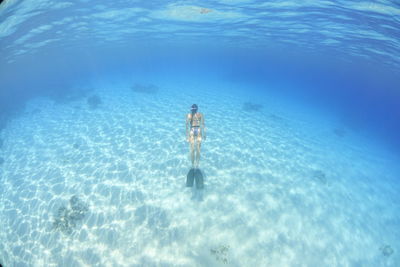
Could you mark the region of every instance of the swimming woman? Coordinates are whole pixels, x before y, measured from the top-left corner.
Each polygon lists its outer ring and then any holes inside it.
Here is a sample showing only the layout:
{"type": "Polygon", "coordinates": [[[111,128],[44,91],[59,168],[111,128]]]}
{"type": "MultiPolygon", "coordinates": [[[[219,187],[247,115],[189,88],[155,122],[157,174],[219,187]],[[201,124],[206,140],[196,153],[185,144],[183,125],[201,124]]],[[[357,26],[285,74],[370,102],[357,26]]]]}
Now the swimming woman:
{"type": "Polygon", "coordinates": [[[195,103],[191,107],[191,113],[187,114],[186,119],[186,139],[190,144],[190,153],[192,165],[192,168],[199,168],[200,153],[201,145],[202,140],[206,140],[205,122],[203,114],[198,112],[198,107],[195,103]]]}

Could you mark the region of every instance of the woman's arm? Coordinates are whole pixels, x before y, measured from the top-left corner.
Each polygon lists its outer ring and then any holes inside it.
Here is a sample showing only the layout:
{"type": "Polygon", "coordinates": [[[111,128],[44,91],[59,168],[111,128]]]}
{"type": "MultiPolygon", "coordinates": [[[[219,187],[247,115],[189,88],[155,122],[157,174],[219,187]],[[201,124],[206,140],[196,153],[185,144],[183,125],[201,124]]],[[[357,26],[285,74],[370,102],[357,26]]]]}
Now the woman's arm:
{"type": "Polygon", "coordinates": [[[206,137],[206,134],[205,121],[203,113],[201,116],[201,122],[202,134],[203,132],[202,136],[204,139],[205,141],[206,137]]]}

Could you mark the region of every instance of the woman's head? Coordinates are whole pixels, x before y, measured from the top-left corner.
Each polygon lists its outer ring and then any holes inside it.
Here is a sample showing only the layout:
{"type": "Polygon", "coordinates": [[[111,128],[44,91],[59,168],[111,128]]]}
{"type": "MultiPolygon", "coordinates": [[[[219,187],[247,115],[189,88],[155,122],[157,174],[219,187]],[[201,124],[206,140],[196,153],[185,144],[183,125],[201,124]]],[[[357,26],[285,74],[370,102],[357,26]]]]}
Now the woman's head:
{"type": "Polygon", "coordinates": [[[195,104],[194,103],[191,107],[191,113],[196,113],[198,109],[198,106],[195,104]]]}

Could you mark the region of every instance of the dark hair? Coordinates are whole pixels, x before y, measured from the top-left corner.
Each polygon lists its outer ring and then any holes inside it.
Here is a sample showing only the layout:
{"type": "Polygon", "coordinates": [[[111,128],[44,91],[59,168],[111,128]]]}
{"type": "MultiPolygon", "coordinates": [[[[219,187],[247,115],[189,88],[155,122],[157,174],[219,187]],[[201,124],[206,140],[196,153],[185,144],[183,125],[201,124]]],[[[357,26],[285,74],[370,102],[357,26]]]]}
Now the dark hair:
{"type": "Polygon", "coordinates": [[[192,116],[191,117],[190,124],[191,126],[193,122],[193,118],[196,113],[198,109],[198,106],[195,104],[194,103],[191,107],[191,112],[192,116]]]}

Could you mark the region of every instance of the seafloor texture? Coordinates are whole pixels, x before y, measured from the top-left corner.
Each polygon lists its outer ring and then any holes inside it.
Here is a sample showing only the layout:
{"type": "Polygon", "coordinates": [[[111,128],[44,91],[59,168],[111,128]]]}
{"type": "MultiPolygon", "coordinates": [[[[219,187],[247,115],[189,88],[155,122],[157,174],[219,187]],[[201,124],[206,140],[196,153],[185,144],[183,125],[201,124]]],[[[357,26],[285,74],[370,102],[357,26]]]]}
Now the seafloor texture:
{"type": "Polygon", "coordinates": [[[313,115],[312,111],[271,96],[252,95],[251,90],[226,83],[190,83],[186,81],[166,82],[161,79],[128,83],[112,81],[90,85],[93,89],[89,94],[65,103],[58,103],[46,98],[35,99],[29,102],[23,114],[11,121],[0,134],[2,145],[0,149],[0,259],[4,266],[385,266],[395,266],[399,261],[400,217],[398,197],[398,158],[374,144],[361,132],[354,132],[333,118],[313,115]],[[185,188],[185,180],[189,167],[188,146],[185,142],[185,114],[194,102],[205,115],[208,133],[202,148],[201,168],[205,176],[205,189],[185,188]],[[229,88],[230,95],[222,95],[223,88],[229,88]],[[211,92],[218,87],[218,93],[211,92]]]}

